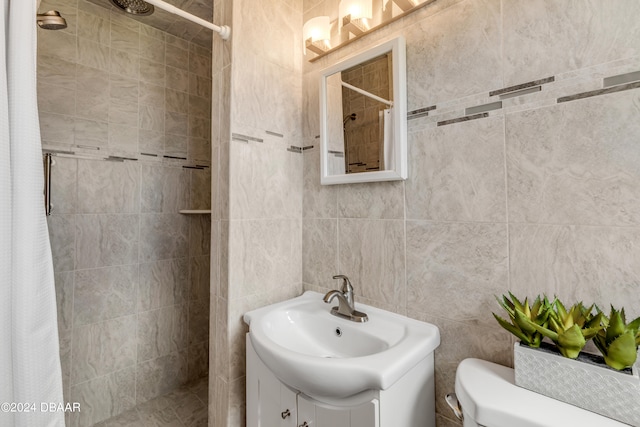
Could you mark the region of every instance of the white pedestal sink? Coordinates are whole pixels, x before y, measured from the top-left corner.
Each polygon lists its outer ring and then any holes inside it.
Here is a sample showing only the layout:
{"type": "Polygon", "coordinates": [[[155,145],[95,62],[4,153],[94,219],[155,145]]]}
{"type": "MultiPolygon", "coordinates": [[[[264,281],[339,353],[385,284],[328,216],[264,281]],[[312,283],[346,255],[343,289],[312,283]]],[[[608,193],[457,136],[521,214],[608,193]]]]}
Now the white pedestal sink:
{"type": "MultiPolygon", "coordinates": [[[[348,402],[359,404],[375,400],[380,422],[375,424],[393,427],[434,425],[433,353],[440,343],[439,331],[436,326],[362,304],[356,304],[356,309],[368,314],[369,322],[356,323],[330,314],[331,305],[323,302],[321,293],[307,292],[302,296],[246,313],[244,319],[250,328],[247,341],[247,394],[252,387],[250,373],[256,371],[249,353],[255,351],[260,365],[266,367],[286,387],[311,398],[315,402],[341,406],[348,402]],[[397,408],[405,402],[420,402],[420,408],[397,408]],[[385,425],[385,416],[389,418],[385,425]]],[[[255,399],[248,396],[248,414],[250,401],[255,399]]]]}

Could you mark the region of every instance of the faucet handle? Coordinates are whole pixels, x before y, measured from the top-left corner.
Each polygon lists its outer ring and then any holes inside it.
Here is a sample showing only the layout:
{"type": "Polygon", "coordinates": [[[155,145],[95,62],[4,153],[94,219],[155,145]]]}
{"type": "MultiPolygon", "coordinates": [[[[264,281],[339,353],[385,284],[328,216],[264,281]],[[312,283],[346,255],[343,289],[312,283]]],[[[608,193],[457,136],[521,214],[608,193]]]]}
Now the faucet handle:
{"type": "Polygon", "coordinates": [[[342,292],[353,292],[353,287],[349,279],[346,275],[340,275],[342,274],[338,275],[334,275],[332,279],[343,279],[342,292]]]}

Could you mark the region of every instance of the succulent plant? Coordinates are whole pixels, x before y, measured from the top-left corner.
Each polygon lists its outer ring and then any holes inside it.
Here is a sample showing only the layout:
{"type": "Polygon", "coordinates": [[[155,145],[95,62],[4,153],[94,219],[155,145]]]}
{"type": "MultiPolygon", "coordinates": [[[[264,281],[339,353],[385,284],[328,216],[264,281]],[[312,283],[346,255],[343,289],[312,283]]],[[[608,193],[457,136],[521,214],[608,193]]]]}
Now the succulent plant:
{"type": "Polygon", "coordinates": [[[530,321],[529,325],[554,342],[563,356],[573,359],[577,358],[580,352],[585,346],[587,341],[595,336],[604,327],[600,324],[604,314],[600,312],[593,317],[592,312],[595,305],[585,308],[581,302],[573,305],[569,310],[556,298],[552,305],[554,309],[549,312],[548,327],[542,326],[530,321]]]}
{"type": "Polygon", "coordinates": [[[509,291],[510,299],[503,295],[501,300],[496,297],[497,301],[507,312],[509,316],[510,322],[497,315],[492,313],[495,318],[502,327],[520,339],[522,343],[535,348],[539,347],[543,336],[532,324],[538,325],[546,328],[551,306],[546,296],[542,299],[538,295],[530,307],[527,297],[522,303],[509,291]]]}
{"type": "Polygon", "coordinates": [[[596,346],[602,354],[607,365],[617,370],[621,370],[630,367],[635,363],[637,356],[637,350],[640,343],[640,316],[627,324],[625,316],[624,308],[619,311],[611,306],[610,314],[607,318],[596,306],[596,310],[602,315],[602,323],[603,327],[594,337],[594,342],[596,346]]]}

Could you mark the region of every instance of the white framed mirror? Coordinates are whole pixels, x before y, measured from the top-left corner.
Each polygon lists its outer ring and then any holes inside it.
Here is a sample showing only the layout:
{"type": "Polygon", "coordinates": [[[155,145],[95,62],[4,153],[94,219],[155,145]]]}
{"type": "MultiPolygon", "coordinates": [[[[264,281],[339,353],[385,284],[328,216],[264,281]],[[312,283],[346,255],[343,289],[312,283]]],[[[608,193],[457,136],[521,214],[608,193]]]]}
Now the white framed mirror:
{"type": "Polygon", "coordinates": [[[321,183],[325,185],[349,183],[403,180],[407,178],[407,142],[406,45],[403,37],[397,37],[355,55],[327,68],[321,73],[320,96],[321,183]]]}

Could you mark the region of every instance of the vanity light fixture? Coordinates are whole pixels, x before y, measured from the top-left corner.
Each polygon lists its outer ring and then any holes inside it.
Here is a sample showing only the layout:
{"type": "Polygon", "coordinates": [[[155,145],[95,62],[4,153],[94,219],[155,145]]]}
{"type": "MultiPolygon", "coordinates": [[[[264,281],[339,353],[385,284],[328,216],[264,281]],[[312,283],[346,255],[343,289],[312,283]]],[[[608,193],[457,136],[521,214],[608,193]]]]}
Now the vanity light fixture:
{"type": "Polygon", "coordinates": [[[329,41],[330,39],[330,16],[319,16],[311,19],[306,22],[303,27],[303,33],[304,47],[303,51],[306,56],[306,50],[309,50],[319,55],[324,53],[331,48],[329,41]]]}
{"type": "Polygon", "coordinates": [[[391,0],[404,12],[405,12],[412,9],[416,6],[416,1],[414,0],[391,0]]]}
{"type": "Polygon", "coordinates": [[[341,0],[339,4],[339,17],[341,25],[341,28],[357,36],[369,30],[369,20],[373,18],[372,0],[341,0]]]}

